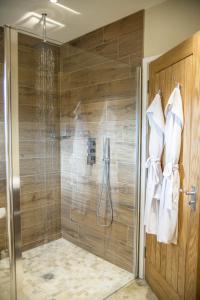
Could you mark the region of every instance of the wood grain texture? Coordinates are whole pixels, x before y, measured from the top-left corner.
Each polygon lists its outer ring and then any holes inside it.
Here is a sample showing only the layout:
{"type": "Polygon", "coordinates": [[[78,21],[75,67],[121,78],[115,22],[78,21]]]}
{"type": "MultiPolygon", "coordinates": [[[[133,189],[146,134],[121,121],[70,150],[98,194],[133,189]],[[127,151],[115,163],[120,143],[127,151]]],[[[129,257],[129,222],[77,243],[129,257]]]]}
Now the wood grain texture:
{"type": "Polygon", "coordinates": [[[150,263],[148,264],[146,264],[146,272],[147,274],[151,274],[148,279],[148,283],[151,287],[159,299],[168,300],[179,300],[181,299],[177,293],[169,283],[168,285],[168,282],[156,271],[155,266],[150,263]]]}
{"type": "Polygon", "coordinates": [[[188,230],[188,235],[189,237],[187,243],[186,262],[185,299],[198,299],[199,295],[199,287],[198,283],[199,279],[198,266],[200,258],[200,252],[198,238],[199,240],[199,224],[200,202],[200,195],[199,191],[200,181],[199,171],[200,157],[200,129],[199,125],[200,109],[200,62],[200,32],[199,32],[193,36],[193,69],[194,67],[193,74],[192,97],[191,115],[191,127],[190,136],[191,140],[190,163],[190,175],[189,180],[190,186],[193,185],[197,187],[197,201],[196,210],[189,213],[188,218],[189,227],[188,230]]]}
{"type": "MultiPolygon", "coordinates": [[[[183,101],[184,119],[184,128],[182,136],[182,141],[180,159],[180,172],[181,186],[185,190],[190,190],[191,185],[199,186],[199,177],[197,169],[199,157],[199,141],[198,134],[199,132],[197,124],[199,119],[200,106],[199,105],[199,65],[200,33],[197,33],[191,38],[184,42],[161,57],[150,65],[150,100],[152,100],[159,87],[162,92],[162,103],[164,108],[173,89],[178,81],[181,86],[181,93],[183,101]]],[[[146,278],[149,283],[160,299],[197,299],[197,267],[199,252],[198,244],[199,232],[199,200],[197,203],[197,208],[195,212],[190,209],[187,203],[188,199],[184,194],[180,194],[179,205],[178,236],[178,245],[166,245],[157,243],[155,236],[147,235],[147,239],[146,278]]],[[[162,162],[164,166],[165,158],[165,152],[164,153],[162,162]]]]}
{"type": "Polygon", "coordinates": [[[136,182],[136,163],[135,159],[136,145],[136,66],[141,64],[143,53],[143,12],[139,12],[95,31],[66,44],[61,47],[61,134],[66,134],[66,129],[70,134],[70,138],[61,142],[61,202],[62,232],[63,236],[76,244],[113,263],[132,272],[134,263],[133,258],[133,253],[135,245],[135,228],[136,198],[135,194],[136,182]],[[111,140],[111,186],[114,214],[114,221],[111,228],[102,228],[97,225],[96,211],[102,177],[102,142],[105,135],[109,136],[111,140]],[[87,165],[87,137],[96,137],[96,164],[92,167],[87,165]]]}

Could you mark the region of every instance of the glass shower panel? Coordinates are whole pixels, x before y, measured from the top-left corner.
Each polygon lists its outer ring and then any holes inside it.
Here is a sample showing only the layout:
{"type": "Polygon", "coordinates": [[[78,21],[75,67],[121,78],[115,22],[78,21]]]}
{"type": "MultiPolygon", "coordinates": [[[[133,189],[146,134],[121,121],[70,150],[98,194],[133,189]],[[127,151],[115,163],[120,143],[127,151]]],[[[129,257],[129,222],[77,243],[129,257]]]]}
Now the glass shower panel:
{"type": "Polygon", "coordinates": [[[59,110],[58,87],[59,57],[59,48],[48,44],[43,43],[40,39],[19,33],[19,115],[20,170],[21,188],[22,250],[27,250],[43,244],[60,237],[60,175],[59,170],[60,166],[59,153],[59,110]]]}
{"type": "Polygon", "coordinates": [[[140,100],[138,88],[140,89],[137,79],[140,75],[136,68],[141,65],[143,53],[143,43],[142,34],[143,22],[142,13],[138,13],[96,30],[61,46],[61,64],[62,68],[61,87],[61,107],[60,112],[61,138],[61,193],[62,221],[61,226],[64,238],[124,269],[137,275],[137,251],[138,245],[137,241],[138,229],[138,196],[137,192],[139,161],[138,141],[140,126],[138,121],[140,120],[139,111],[140,100]],[[106,145],[105,140],[109,141],[109,155],[107,155],[106,145]],[[91,147],[91,141],[95,144],[91,147]]]}
{"type": "Polygon", "coordinates": [[[0,298],[3,300],[10,300],[10,288],[11,284],[10,271],[10,262],[8,242],[8,228],[7,223],[8,225],[7,214],[8,210],[7,210],[6,175],[6,169],[5,146],[5,142],[4,107],[4,84],[3,86],[4,78],[4,28],[0,27],[0,298]]]}
{"type": "Polygon", "coordinates": [[[54,269],[51,262],[48,258],[51,247],[51,241],[61,238],[61,220],[60,213],[61,209],[60,192],[60,141],[59,137],[60,133],[59,114],[59,47],[45,43],[40,39],[24,34],[18,33],[18,40],[19,82],[19,148],[20,170],[21,192],[20,205],[21,203],[21,223],[22,245],[23,269],[23,292],[25,299],[33,299],[46,297],[45,291],[51,293],[51,290],[46,287],[45,282],[54,278],[54,269]]]}

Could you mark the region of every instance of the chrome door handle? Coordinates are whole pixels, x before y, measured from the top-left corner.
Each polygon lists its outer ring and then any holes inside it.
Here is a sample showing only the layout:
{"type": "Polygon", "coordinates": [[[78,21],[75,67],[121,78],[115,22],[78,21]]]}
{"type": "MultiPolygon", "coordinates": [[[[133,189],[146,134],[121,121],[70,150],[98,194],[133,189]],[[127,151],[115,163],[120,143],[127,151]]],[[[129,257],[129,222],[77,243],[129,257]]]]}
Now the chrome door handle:
{"type": "Polygon", "coordinates": [[[188,196],[190,196],[190,200],[188,201],[188,205],[190,206],[192,210],[195,210],[196,208],[196,188],[197,187],[193,186],[191,187],[191,191],[186,191],[182,189],[179,189],[179,192],[181,192],[188,196]]]}

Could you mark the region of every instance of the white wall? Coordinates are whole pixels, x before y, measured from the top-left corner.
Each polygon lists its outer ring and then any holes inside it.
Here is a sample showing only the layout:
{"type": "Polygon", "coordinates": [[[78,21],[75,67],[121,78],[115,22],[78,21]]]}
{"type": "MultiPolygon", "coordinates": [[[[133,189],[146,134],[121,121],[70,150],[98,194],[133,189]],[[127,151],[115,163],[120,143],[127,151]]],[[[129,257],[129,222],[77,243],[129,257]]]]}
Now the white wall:
{"type": "Polygon", "coordinates": [[[164,53],[174,47],[178,44],[192,35],[196,31],[200,30],[200,0],[168,0],[156,6],[150,8],[145,11],[145,22],[144,45],[144,56],[146,57],[164,53]]]}

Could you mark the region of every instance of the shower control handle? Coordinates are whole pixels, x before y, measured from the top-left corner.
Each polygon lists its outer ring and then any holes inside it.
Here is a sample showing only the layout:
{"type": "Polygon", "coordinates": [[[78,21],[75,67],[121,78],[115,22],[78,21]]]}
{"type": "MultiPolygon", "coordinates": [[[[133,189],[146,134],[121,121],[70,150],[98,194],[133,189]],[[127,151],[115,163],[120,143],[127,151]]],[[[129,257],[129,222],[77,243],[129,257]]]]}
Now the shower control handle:
{"type": "Polygon", "coordinates": [[[190,196],[190,201],[189,199],[188,204],[192,210],[195,210],[196,208],[196,188],[197,187],[193,186],[191,187],[191,191],[186,191],[183,189],[179,189],[179,192],[181,192],[188,196],[190,196]]]}

